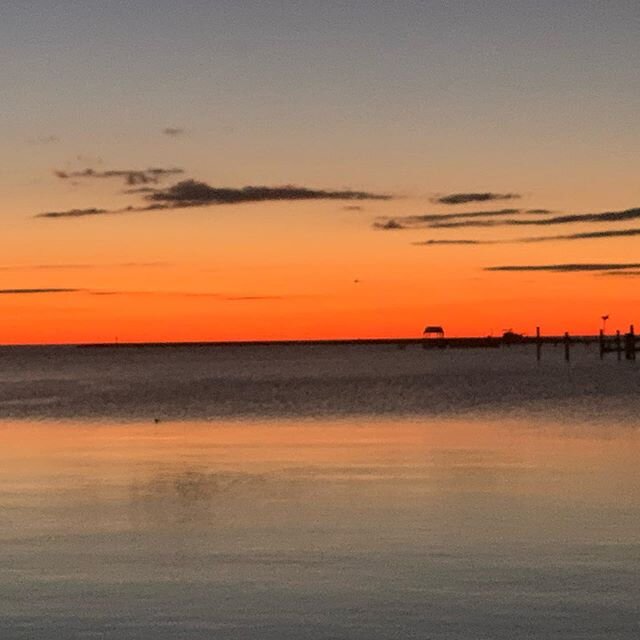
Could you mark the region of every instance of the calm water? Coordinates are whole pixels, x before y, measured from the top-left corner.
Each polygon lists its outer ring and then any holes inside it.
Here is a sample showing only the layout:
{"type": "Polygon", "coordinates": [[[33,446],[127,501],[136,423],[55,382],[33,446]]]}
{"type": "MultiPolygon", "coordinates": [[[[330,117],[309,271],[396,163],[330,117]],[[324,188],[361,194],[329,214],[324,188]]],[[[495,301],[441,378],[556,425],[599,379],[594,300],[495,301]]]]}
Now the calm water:
{"type": "Polygon", "coordinates": [[[561,349],[546,348],[540,364],[528,347],[489,351],[427,352],[414,348],[352,346],[95,350],[68,348],[0,348],[0,636],[1,640],[194,638],[337,639],[441,638],[446,639],[579,638],[638,639],[640,632],[640,364],[598,359],[596,350],[576,346],[570,367],[563,361],[561,349]]]}

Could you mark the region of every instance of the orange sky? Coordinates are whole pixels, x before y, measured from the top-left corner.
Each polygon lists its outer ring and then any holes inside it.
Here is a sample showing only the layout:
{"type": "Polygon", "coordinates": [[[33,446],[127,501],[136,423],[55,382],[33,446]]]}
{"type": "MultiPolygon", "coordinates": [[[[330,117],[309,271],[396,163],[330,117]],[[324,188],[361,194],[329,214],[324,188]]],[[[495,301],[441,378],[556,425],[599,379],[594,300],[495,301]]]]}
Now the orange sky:
{"type": "Polygon", "coordinates": [[[0,44],[7,94],[0,164],[0,210],[4,220],[0,266],[0,343],[290,339],[419,336],[425,324],[442,324],[449,335],[496,335],[508,328],[527,333],[597,332],[606,313],[611,329],[640,321],[635,270],[623,277],[582,270],[566,273],[485,271],[494,266],[640,263],[637,235],[529,243],[507,242],[526,237],[640,229],[640,219],[547,225],[374,230],[375,220],[502,209],[549,209],[553,215],[627,211],[640,203],[637,71],[628,61],[638,58],[637,2],[606,6],[541,2],[534,7],[465,5],[464,12],[452,6],[408,1],[395,6],[296,5],[295,12],[235,3],[194,2],[188,15],[105,7],[76,13],[66,6],[8,6],[0,23],[0,44]],[[144,206],[181,180],[195,180],[214,187],[298,185],[309,189],[389,194],[391,200],[290,200],[204,206],[74,218],[37,218],[37,214],[94,208],[110,210],[144,206]],[[182,169],[156,183],[128,185],[125,177],[59,177],[55,172],[139,171],[151,167],[182,169]],[[453,205],[433,202],[445,193],[517,194],[519,198],[453,205]],[[415,246],[423,240],[491,241],[497,244],[415,246]],[[125,192],[143,186],[153,194],[125,192]]]}
{"type": "MultiPolygon", "coordinates": [[[[494,335],[509,327],[532,334],[537,323],[547,332],[596,333],[603,313],[611,315],[610,326],[626,327],[633,319],[638,300],[633,277],[606,276],[593,273],[500,273],[483,271],[483,267],[502,264],[534,264],[580,262],[635,261],[633,238],[544,243],[527,245],[415,246],[410,243],[429,237],[469,237],[469,231],[419,230],[381,231],[370,228],[373,218],[388,211],[421,211],[420,203],[406,202],[363,204],[363,211],[344,211],[339,203],[244,204],[226,208],[219,214],[208,209],[137,214],[111,219],[33,220],[29,263],[21,246],[10,247],[0,277],[0,288],[70,288],[78,291],[1,296],[3,343],[114,341],[213,340],[418,336],[425,324],[442,324],[450,335],[494,335]]],[[[493,229],[488,235],[506,234],[493,229]]]]}

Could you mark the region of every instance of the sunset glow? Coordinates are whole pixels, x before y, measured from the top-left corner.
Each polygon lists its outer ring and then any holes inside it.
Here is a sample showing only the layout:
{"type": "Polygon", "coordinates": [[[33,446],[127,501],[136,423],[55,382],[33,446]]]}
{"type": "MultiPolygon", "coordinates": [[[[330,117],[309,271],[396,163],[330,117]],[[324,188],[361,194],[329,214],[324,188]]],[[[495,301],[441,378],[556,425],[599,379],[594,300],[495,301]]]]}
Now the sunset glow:
{"type": "Polygon", "coordinates": [[[448,335],[497,335],[508,327],[524,333],[597,333],[603,313],[621,330],[637,319],[639,263],[640,191],[637,175],[638,103],[637,3],[493,3],[490,8],[472,4],[406,2],[402,12],[387,3],[300,3],[294,12],[274,3],[190,2],[183,10],[164,1],[111,10],[96,3],[43,3],[39,14],[16,2],[0,9],[1,80],[8,89],[4,102],[0,205],[5,221],[0,269],[1,343],[270,340],[420,336],[425,323],[444,325],[448,335]],[[574,265],[570,270],[528,271],[528,266],[574,265]],[[486,270],[502,266],[524,268],[511,271],[486,270]],[[266,192],[244,189],[263,184],[266,192]]]}

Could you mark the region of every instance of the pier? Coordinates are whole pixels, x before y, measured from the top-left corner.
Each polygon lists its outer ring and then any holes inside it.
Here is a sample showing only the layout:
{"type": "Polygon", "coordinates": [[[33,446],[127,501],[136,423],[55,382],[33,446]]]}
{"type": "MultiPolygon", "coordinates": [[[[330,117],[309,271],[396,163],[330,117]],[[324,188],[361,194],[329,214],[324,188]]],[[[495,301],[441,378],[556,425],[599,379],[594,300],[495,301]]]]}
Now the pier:
{"type": "Polygon", "coordinates": [[[540,327],[536,327],[535,335],[529,336],[508,332],[501,336],[469,337],[376,338],[309,340],[280,340],[188,342],[132,342],[81,344],[75,346],[85,349],[138,349],[197,348],[296,346],[363,346],[386,345],[404,349],[410,347],[418,347],[426,350],[491,349],[509,348],[525,345],[535,345],[536,360],[541,361],[546,346],[562,347],[565,360],[570,361],[573,347],[580,345],[598,345],[601,360],[608,354],[616,354],[618,359],[635,360],[640,347],[640,337],[635,334],[632,324],[624,336],[619,330],[613,335],[606,335],[602,329],[598,335],[571,335],[568,331],[561,335],[543,335],[540,327]]]}

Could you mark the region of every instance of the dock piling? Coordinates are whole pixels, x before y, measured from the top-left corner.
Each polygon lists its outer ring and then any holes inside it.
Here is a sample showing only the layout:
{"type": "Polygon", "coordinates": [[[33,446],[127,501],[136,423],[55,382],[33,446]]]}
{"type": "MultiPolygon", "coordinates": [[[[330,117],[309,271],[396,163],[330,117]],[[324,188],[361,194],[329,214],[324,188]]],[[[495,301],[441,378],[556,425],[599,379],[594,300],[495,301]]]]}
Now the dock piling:
{"type": "Polygon", "coordinates": [[[636,347],[635,340],[634,325],[630,325],[629,332],[625,336],[625,358],[628,360],[636,360],[636,347]]]}
{"type": "Polygon", "coordinates": [[[605,349],[605,343],[604,330],[600,328],[599,337],[600,360],[604,359],[605,349]]]}

